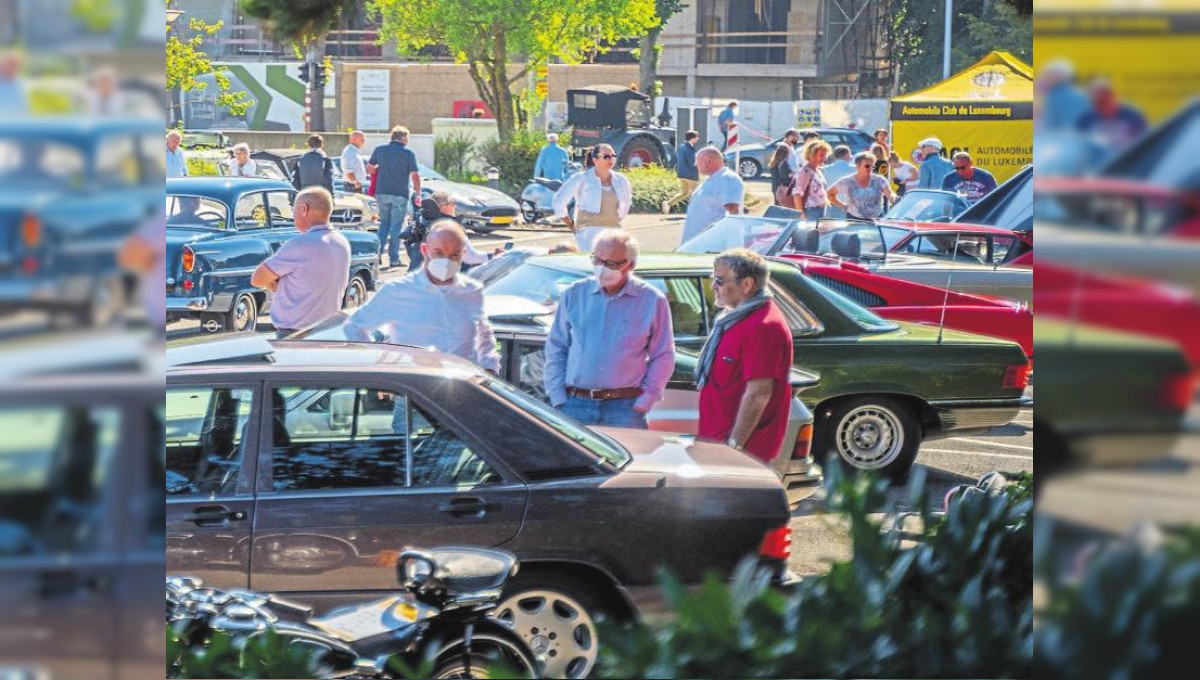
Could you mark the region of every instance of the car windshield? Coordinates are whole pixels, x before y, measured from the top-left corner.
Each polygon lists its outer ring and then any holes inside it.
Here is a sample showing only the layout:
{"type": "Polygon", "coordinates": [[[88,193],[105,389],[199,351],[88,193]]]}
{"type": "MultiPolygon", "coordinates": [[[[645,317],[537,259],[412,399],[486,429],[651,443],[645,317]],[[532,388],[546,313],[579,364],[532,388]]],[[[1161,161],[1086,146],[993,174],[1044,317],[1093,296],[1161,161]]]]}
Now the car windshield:
{"type": "Polygon", "coordinates": [[[732,248],[746,248],[763,255],[774,254],[781,236],[790,223],[782,220],[728,216],[720,219],[708,229],[676,248],[676,252],[701,254],[710,253],[719,253],[732,248]]]}
{"type": "Polygon", "coordinates": [[[418,168],[421,179],[436,180],[447,181],[446,177],[435,170],[424,165],[418,163],[418,168]]]}
{"type": "Polygon", "coordinates": [[[875,333],[891,331],[899,327],[896,323],[882,318],[869,310],[811,277],[806,277],[807,281],[815,286],[818,292],[828,299],[831,303],[861,327],[868,332],[875,333]]]}
{"type": "Polygon", "coordinates": [[[10,189],[44,188],[48,189],[67,188],[82,188],[87,179],[87,156],[83,148],[55,140],[0,137],[0,186],[10,189]]]}
{"type": "Polygon", "coordinates": [[[821,219],[818,223],[817,229],[820,234],[818,252],[831,254],[850,259],[883,259],[888,249],[881,233],[881,228],[871,222],[853,220],[821,219]]]}
{"type": "Polygon", "coordinates": [[[634,99],[632,99],[626,102],[626,122],[628,127],[649,127],[653,113],[652,102],[634,99]]]}
{"type": "Polygon", "coordinates": [[[580,273],[559,270],[554,268],[527,263],[489,285],[486,290],[488,295],[511,295],[532,300],[544,305],[554,305],[567,287],[585,275],[580,273]]]}
{"type": "Polygon", "coordinates": [[[165,197],[166,205],[166,226],[175,226],[198,227],[219,230],[226,228],[228,210],[225,204],[215,199],[200,196],[170,194],[165,197]]]}
{"type": "Polygon", "coordinates": [[[492,379],[483,383],[486,388],[518,409],[527,413],[547,426],[579,444],[602,460],[618,468],[622,468],[632,460],[631,454],[612,439],[575,422],[543,402],[525,394],[517,388],[498,380],[492,379]]]}
{"type": "Polygon", "coordinates": [[[968,207],[967,202],[956,194],[948,192],[915,190],[907,192],[885,215],[882,219],[910,221],[939,222],[947,222],[968,207]]]}

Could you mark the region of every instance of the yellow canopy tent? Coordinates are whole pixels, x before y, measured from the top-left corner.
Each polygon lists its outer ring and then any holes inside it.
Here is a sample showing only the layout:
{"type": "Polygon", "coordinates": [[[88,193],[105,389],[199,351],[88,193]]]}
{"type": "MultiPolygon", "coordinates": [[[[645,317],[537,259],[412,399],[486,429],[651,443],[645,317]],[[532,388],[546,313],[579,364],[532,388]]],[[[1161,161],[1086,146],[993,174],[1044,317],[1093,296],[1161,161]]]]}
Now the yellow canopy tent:
{"type": "Polygon", "coordinates": [[[976,165],[993,173],[998,182],[1003,182],[1032,161],[1033,76],[1031,67],[1007,52],[992,52],[974,65],[928,88],[892,99],[890,113],[893,147],[902,157],[915,149],[919,141],[932,136],[941,139],[947,157],[960,150],[969,150],[976,165]]]}

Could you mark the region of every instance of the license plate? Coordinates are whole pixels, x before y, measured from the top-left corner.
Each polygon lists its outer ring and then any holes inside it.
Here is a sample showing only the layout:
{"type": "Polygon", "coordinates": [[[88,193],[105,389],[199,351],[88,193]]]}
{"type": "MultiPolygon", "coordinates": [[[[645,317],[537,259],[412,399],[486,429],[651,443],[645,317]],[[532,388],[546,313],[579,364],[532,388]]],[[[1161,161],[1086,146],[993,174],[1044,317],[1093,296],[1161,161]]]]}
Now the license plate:
{"type": "Polygon", "coordinates": [[[515,218],[514,216],[500,216],[492,218],[491,222],[494,224],[510,224],[514,222],[515,218]]]}

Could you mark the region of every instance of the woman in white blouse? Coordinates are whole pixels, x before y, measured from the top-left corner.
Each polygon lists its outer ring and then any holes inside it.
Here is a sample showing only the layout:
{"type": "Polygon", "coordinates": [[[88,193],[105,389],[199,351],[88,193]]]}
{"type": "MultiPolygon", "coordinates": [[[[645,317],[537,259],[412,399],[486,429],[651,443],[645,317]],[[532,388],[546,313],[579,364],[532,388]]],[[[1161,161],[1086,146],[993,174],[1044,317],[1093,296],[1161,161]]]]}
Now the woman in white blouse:
{"type": "Polygon", "coordinates": [[[621,222],[629,213],[632,202],[632,189],[627,178],[613,169],[616,164],[616,155],[613,147],[607,144],[599,144],[590,151],[585,163],[587,169],[568,178],[554,196],[553,203],[555,215],[574,231],[580,252],[591,252],[595,237],[605,229],[621,228],[621,222]],[[570,216],[567,208],[571,201],[575,201],[575,216],[570,216]]]}

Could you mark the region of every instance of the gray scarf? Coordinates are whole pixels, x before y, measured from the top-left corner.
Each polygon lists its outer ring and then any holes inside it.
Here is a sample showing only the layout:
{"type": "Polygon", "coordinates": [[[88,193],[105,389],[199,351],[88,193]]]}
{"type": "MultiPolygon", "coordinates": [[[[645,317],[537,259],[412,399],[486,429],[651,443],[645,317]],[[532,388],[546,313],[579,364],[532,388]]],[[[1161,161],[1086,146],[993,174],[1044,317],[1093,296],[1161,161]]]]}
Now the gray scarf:
{"type": "Polygon", "coordinates": [[[733,326],[760,308],[773,298],[765,288],[756,295],[746,300],[739,306],[731,310],[725,310],[716,317],[713,328],[703,347],[694,375],[698,389],[702,388],[707,380],[712,364],[716,357],[717,348],[726,331],[733,326]]]}

